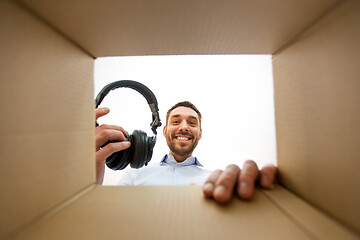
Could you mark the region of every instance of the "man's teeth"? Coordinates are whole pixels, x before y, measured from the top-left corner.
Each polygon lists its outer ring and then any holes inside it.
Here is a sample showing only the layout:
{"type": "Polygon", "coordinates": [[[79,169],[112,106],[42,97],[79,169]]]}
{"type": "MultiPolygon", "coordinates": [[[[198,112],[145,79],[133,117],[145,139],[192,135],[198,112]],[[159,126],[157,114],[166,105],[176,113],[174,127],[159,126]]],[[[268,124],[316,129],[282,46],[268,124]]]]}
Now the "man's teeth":
{"type": "Polygon", "coordinates": [[[182,137],[177,137],[178,140],[184,141],[188,141],[189,139],[190,138],[182,137]]]}

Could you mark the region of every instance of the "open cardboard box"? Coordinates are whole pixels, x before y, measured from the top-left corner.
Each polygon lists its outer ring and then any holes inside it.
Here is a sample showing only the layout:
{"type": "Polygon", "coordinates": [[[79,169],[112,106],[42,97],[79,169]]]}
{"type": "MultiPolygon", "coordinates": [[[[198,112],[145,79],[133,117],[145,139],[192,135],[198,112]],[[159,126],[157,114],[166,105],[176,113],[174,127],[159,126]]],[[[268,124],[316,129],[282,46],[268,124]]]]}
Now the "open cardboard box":
{"type": "Polygon", "coordinates": [[[360,93],[360,2],[356,0],[296,0],[292,1],[242,0],[198,0],[110,1],[84,0],[64,1],[24,0],[18,1],[2,0],[0,4],[1,83],[0,87],[1,111],[0,239],[216,239],[360,239],[360,93]],[[280,173],[280,185],[269,191],[257,190],[253,200],[249,202],[233,199],[229,205],[221,206],[203,197],[200,186],[174,187],[103,187],[95,185],[94,135],[93,65],[95,57],[130,55],[156,55],[162,54],[273,54],[278,165],[280,173]]]}

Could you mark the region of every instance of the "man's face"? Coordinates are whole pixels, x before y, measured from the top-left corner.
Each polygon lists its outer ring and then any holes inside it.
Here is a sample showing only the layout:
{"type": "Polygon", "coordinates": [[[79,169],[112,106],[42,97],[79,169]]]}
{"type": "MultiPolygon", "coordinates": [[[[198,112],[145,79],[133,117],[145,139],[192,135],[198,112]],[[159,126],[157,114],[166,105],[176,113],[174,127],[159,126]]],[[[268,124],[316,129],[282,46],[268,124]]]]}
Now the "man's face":
{"type": "Polygon", "coordinates": [[[163,133],[166,139],[168,145],[170,149],[170,153],[174,155],[175,159],[178,161],[182,161],[186,160],[186,158],[191,156],[193,151],[201,138],[202,134],[202,129],[201,129],[198,115],[193,109],[186,107],[178,107],[172,110],[169,116],[168,121],[166,125],[163,130],[163,133]]]}

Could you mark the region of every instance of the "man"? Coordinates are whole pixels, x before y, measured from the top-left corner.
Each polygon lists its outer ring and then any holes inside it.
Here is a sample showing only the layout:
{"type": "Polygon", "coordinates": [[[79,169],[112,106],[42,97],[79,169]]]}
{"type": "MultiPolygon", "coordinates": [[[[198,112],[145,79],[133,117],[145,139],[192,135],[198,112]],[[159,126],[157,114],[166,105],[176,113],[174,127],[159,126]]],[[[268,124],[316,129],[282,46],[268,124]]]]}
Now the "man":
{"type": "MultiPolygon", "coordinates": [[[[249,199],[253,196],[255,182],[259,180],[260,186],[267,188],[271,187],[275,177],[276,171],[275,166],[271,165],[264,167],[260,172],[255,162],[250,160],[245,162],[242,170],[237,166],[233,164],[226,167],[224,171],[218,169],[212,173],[202,168],[202,166],[196,158],[192,156],[193,151],[197,145],[202,136],[201,119],[201,112],[191,103],[186,101],[177,103],[167,112],[166,121],[163,132],[170,150],[168,155],[166,155],[158,166],[147,167],[136,170],[130,170],[121,182],[121,184],[125,184],[136,185],[141,184],[160,185],[158,184],[171,185],[204,184],[203,191],[205,196],[214,198],[217,202],[224,203],[228,202],[231,198],[235,188],[236,195],[243,199],[249,199]]],[[[96,130],[96,149],[97,183],[101,184],[103,180],[105,160],[112,153],[126,149],[130,147],[130,143],[126,141],[127,132],[122,127],[111,125],[100,125],[96,130]],[[109,140],[118,140],[119,142],[107,144],[104,148],[99,148],[109,140]]],[[[95,109],[96,115],[96,119],[108,113],[109,109],[105,108],[95,109]]]]}
{"type": "Polygon", "coordinates": [[[172,107],[167,113],[165,126],[163,129],[163,134],[166,139],[169,149],[169,154],[165,155],[160,164],[150,164],[149,166],[139,169],[129,169],[122,178],[119,185],[189,185],[191,184],[202,185],[212,172],[203,168],[199,161],[192,154],[202,136],[201,121],[201,114],[195,106],[189,102],[180,102],[172,107]]]}

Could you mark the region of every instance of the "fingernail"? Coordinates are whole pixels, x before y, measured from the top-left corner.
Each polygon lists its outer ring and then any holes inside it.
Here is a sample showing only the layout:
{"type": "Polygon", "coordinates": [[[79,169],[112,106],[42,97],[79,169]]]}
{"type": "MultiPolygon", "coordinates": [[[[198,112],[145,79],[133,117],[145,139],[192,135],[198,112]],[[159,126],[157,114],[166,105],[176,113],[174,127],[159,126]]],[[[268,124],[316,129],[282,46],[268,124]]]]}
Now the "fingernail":
{"type": "Polygon", "coordinates": [[[262,186],[268,186],[270,181],[269,180],[268,176],[264,174],[261,179],[262,183],[262,186]]]}
{"type": "Polygon", "coordinates": [[[208,192],[212,192],[213,191],[213,187],[214,187],[212,183],[206,183],[203,188],[204,191],[208,192]]]}
{"type": "Polygon", "coordinates": [[[226,194],[226,190],[225,187],[220,185],[221,186],[217,186],[214,191],[214,195],[219,196],[224,196],[222,195],[226,194]]]}
{"type": "Polygon", "coordinates": [[[271,180],[267,175],[263,175],[261,179],[261,186],[264,188],[270,189],[273,188],[273,184],[271,180]]]}
{"type": "Polygon", "coordinates": [[[243,193],[243,194],[248,192],[249,186],[247,182],[241,182],[240,185],[240,192],[243,193]]]}

